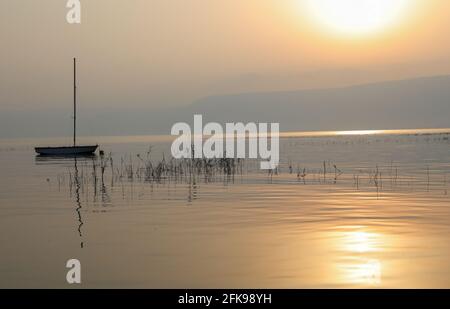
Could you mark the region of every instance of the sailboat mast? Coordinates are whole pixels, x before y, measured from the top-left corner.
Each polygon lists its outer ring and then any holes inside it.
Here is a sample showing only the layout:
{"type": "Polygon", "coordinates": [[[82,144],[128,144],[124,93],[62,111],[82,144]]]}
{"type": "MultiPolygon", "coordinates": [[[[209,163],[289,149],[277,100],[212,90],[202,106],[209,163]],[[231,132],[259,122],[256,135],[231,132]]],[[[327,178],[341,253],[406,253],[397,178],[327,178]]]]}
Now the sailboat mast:
{"type": "Polygon", "coordinates": [[[73,79],[74,77],[73,89],[74,109],[74,113],[73,120],[74,118],[73,129],[73,145],[75,148],[76,144],[76,105],[76,87],[77,89],[76,82],[76,58],[73,59],[74,67],[74,74],[73,79]]]}

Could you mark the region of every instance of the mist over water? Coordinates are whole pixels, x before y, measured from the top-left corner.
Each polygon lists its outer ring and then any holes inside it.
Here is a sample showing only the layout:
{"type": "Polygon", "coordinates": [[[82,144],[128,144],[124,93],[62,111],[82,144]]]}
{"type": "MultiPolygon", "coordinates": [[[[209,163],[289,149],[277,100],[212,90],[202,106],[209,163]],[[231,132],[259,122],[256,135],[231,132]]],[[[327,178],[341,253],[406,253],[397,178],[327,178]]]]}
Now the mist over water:
{"type": "Polygon", "coordinates": [[[361,132],[355,136],[344,133],[310,134],[298,133],[283,136],[280,142],[281,163],[278,169],[270,172],[259,170],[259,162],[250,160],[216,163],[209,165],[176,165],[170,158],[170,138],[159,136],[91,138],[85,140],[99,142],[106,157],[68,158],[43,158],[34,156],[33,145],[63,143],[59,140],[9,140],[0,142],[0,237],[3,248],[0,257],[0,287],[66,287],[66,260],[77,257],[83,265],[83,287],[224,288],[291,288],[314,287],[425,288],[433,287],[446,288],[450,287],[450,196],[450,179],[449,134],[445,131],[361,132]]]}

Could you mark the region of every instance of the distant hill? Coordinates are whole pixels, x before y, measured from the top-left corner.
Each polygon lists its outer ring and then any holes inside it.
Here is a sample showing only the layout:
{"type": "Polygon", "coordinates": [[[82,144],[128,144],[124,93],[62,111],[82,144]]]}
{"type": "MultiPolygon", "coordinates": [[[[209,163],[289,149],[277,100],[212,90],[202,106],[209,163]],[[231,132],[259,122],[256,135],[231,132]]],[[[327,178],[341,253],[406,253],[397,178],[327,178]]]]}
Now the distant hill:
{"type": "Polygon", "coordinates": [[[250,93],[209,97],[200,100],[189,107],[185,112],[189,114],[202,113],[207,121],[225,122],[230,121],[252,121],[279,122],[282,130],[328,130],[421,128],[450,127],[450,76],[439,76],[408,80],[392,81],[341,88],[284,92],[250,93]]]}
{"type": "MultiPolygon", "coordinates": [[[[170,128],[175,122],[180,121],[191,123],[195,113],[203,114],[205,122],[279,122],[281,131],[392,129],[413,128],[450,128],[450,76],[438,76],[407,80],[391,81],[340,88],[283,92],[271,92],[251,93],[206,97],[190,105],[177,108],[137,109],[96,109],[86,104],[81,106],[78,114],[80,135],[121,135],[144,134],[170,134],[170,128]]],[[[72,127],[71,120],[71,109],[9,112],[1,111],[0,116],[0,137],[35,136],[70,136],[72,127]]]]}

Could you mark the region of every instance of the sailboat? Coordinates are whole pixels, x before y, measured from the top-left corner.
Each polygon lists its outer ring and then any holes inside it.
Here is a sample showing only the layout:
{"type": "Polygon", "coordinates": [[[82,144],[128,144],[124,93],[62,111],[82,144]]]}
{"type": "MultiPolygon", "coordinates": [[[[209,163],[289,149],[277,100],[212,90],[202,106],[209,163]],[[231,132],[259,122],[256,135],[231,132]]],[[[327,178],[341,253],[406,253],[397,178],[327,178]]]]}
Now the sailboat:
{"type": "Polygon", "coordinates": [[[98,147],[98,145],[86,145],[78,146],[76,142],[76,127],[77,97],[76,68],[76,58],[73,59],[74,74],[73,77],[73,106],[74,110],[73,125],[73,146],[51,147],[36,147],[35,150],[39,155],[56,156],[69,156],[86,155],[90,155],[94,153],[98,147]]]}

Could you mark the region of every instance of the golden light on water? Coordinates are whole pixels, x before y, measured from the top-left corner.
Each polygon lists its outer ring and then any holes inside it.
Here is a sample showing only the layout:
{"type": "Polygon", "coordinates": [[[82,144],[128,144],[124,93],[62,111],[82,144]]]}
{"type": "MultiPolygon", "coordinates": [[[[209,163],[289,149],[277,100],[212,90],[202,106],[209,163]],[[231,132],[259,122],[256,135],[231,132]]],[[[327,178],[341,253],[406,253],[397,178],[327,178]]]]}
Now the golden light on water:
{"type": "Polygon", "coordinates": [[[406,15],[414,0],[320,0],[306,0],[306,7],[309,15],[326,30],[345,35],[366,35],[379,32],[401,21],[406,15]]]}
{"type": "Polygon", "coordinates": [[[382,270],[380,260],[374,259],[354,258],[351,263],[348,263],[339,265],[340,271],[343,275],[344,281],[349,284],[366,285],[377,285],[381,284],[381,276],[382,270]]]}
{"type": "Polygon", "coordinates": [[[337,250],[341,252],[341,258],[336,265],[337,273],[336,273],[338,280],[346,284],[375,286],[381,284],[382,272],[382,264],[376,253],[381,253],[386,245],[383,235],[372,231],[367,231],[362,227],[344,227],[344,231],[336,232],[337,246],[337,250]]]}
{"type": "Polygon", "coordinates": [[[336,130],[335,135],[371,135],[380,134],[384,133],[384,130],[354,130],[350,131],[337,131],[336,130]]]}
{"type": "Polygon", "coordinates": [[[346,251],[362,253],[367,252],[373,251],[376,249],[377,241],[377,234],[360,231],[356,231],[354,232],[350,232],[345,234],[344,239],[344,247],[346,251]]]}

